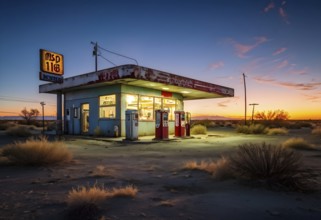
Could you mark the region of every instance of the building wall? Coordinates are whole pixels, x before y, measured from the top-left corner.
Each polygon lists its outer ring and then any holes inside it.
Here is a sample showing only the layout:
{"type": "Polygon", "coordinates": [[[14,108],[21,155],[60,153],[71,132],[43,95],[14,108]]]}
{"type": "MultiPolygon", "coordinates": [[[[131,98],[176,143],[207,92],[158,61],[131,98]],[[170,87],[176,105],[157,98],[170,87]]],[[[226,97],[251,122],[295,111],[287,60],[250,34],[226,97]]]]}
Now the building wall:
{"type": "MultiPolygon", "coordinates": [[[[107,85],[102,87],[82,89],[65,93],[65,114],[67,109],[69,109],[70,117],[65,117],[65,128],[69,134],[81,134],[81,124],[82,120],[81,113],[81,104],[89,104],[89,127],[88,134],[94,134],[95,129],[99,127],[104,135],[109,136],[114,136],[114,126],[118,126],[120,136],[125,136],[125,119],[126,103],[125,96],[126,94],[158,97],[162,97],[162,91],[140,87],[116,84],[117,85],[107,85]],[[116,118],[99,118],[99,96],[108,95],[112,94],[116,94],[116,118]],[[75,116],[74,108],[78,108],[78,116],[76,119],[75,116]]],[[[139,136],[148,135],[154,135],[155,131],[155,120],[150,121],[139,121],[139,130],[138,132],[139,136]]],[[[166,97],[173,99],[183,100],[183,97],[179,94],[173,93],[171,97],[166,97]]],[[[169,130],[170,134],[174,134],[174,121],[169,121],[169,130]]]]}

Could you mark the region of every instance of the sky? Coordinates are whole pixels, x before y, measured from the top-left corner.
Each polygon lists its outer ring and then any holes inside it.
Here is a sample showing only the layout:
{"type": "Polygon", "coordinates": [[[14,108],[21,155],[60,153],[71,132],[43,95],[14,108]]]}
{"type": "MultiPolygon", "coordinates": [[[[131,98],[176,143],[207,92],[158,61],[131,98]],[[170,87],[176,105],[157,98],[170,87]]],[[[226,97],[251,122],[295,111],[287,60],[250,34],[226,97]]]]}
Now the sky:
{"type": "MultiPolygon", "coordinates": [[[[92,53],[93,47],[92,42],[97,42],[101,47],[136,59],[139,65],[232,88],[235,90],[235,97],[189,101],[184,101],[185,109],[195,116],[205,115],[238,118],[244,117],[244,100],[245,96],[242,73],[246,74],[247,104],[256,103],[255,111],[283,110],[288,112],[291,119],[321,119],[321,30],[320,26],[321,16],[321,1],[317,0],[145,0],[80,0],[76,1],[60,0],[51,1],[43,0],[0,0],[0,116],[11,115],[18,115],[23,108],[36,108],[41,111],[40,101],[45,101],[45,115],[56,115],[56,96],[52,94],[39,94],[39,85],[47,83],[39,80],[39,49],[50,50],[64,55],[65,78],[94,71],[95,63],[92,53]]],[[[110,61],[117,65],[121,65],[134,62],[100,50],[104,58],[98,56],[98,69],[106,69],[114,66],[110,61]]],[[[247,116],[251,115],[252,107],[248,106],[247,116]]]]}

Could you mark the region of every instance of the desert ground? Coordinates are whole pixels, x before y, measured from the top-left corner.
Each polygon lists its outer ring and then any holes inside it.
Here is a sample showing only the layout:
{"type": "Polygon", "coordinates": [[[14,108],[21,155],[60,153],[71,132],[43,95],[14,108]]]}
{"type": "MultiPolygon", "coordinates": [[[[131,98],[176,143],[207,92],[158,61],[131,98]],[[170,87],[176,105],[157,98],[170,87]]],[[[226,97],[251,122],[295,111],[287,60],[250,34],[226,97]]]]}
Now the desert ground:
{"type": "MultiPolygon", "coordinates": [[[[264,142],[278,144],[291,137],[301,137],[313,144],[317,148],[321,149],[321,141],[320,137],[311,136],[311,128],[291,129],[288,134],[280,136],[256,135],[248,135],[236,133],[234,128],[226,127],[211,128],[206,135],[195,135],[189,139],[175,139],[171,136],[171,141],[153,141],[151,136],[141,137],[139,141],[133,142],[125,141],[121,138],[101,138],[74,136],[63,136],[64,142],[73,155],[73,160],[68,163],[52,166],[30,167],[11,165],[1,162],[0,171],[0,219],[67,219],[68,208],[66,200],[69,191],[78,186],[92,186],[97,183],[108,187],[115,187],[133,185],[138,188],[138,194],[133,198],[114,198],[108,199],[100,206],[99,219],[212,219],[216,220],[235,219],[269,219],[273,220],[284,219],[321,219],[321,194],[320,189],[310,193],[306,193],[271,189],[242,182],[236,179],[218,180],[207,173],[201,171],[187,170],[182,169],[184,162],[192,160],[216,160],[223,155],[227,156],[234,153],[239,145],[245,143],[260,143],[264,142]]],[[[321,151],[302,151],[305,166],[321,176],[321,151]]],[[[0,148],[15,141],[26,139],[8,136],[2,131],[0,137],[0,148]]]]}

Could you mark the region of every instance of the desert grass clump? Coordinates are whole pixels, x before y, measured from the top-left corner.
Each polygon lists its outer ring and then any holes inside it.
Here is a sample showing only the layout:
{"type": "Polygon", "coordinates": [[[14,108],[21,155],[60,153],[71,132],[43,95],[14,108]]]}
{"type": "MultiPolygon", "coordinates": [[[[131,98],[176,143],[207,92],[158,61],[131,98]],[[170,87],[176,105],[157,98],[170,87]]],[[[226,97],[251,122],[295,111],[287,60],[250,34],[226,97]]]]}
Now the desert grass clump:
{"type": "Polygon", "coordinates": [[[93,171],[91,172],[92,174],[92,176],[97,177],[105,177],[106,175],[106,167],[103,165],[97,165],[93,171]]]}
{"type": "Polygon", "coordinates": [[[113,188],[112,189],[108,191],[107,196],[110,197],[129,197],[134,198],[136,195],[138,191],[138,188],[132,185],[129,185],[125,187],[113,188]]]}
{"type": "Polygon", "coordinates": [[[7,128],[6,133],[6,134],[11,136],[26,137],[31,136],[32,133],[31,133],[30,129],[26,126],[21,125],[17,125],[12,127],[7,128]]]}
{"type": "Polygon", "coordinates": [[[249,125],[239,125],[236,127],[236,131],[239,133],[250,134],[266,134],[268,131],[268,127],[267,129],[264,125],[260,124],[253,124],[249,125]]]}
{"type": "Polygon", "coordinates": [[[239,178],[249,180],[255,180],[259,183],[267,184],[268,186],[286,188],[286,189],[303,191],[305,190],[309,190],[310,186],[310,179],[306,177],[305,173],[302,169],[302,155],[297,152],[291,150],[280,146],[276,146],[264,143],[260,144],[248,144],[240,145],[235,155],[231,157],[231,167],[234,172],[239,178]]]}
{"type": "Polygon", "coordinates": [[[289,148],[299,150],[315,150],[315,148],[310,144],[302,138],[291,138],[283,142],[282,146],[285,148],[289,148]]]}
{"type": "Polygon", "coordinates": [[[230,168],[230,161],[229,159],[225,157],[221,157],[219,160],[215,161],[202,161],[199,163],[193,160],[192,161],[188,161],[183,164],[183,169],[192,170],[198,170],[203,171],[209,173],[214,176],[214,178],[222,180],[224,179],[228,179],[233,177],[233,175],[230,168]]]}
{"type": "Polygon", "coordinates": [[[46,165],[59,164],[57,163],[67,162],[72,159],[72,155],[68,149],[66,148],[64,143],[60,141],[49,142],[46,137],[43,136],[38,139],[31,138],[23,142],[15,142],[14,144],[6,146],[2,149],[2,156],[7,157],[9,161],[15,164],[20,165],[29,165],[33,166],[46,165]]]}
{"type": "Polygon", "coordinates": [[[318,136],[320,136],[321,138],[321,127],[318,127],[314,128],[311,132],[311,134],[318,136]]]}
{"type": "Polygon", "coordinates": [[[197,135],[198,134],[207,134],[207,127],[203,125],[197,124],[198,125],[194,125],[191,129],[191,134],[197,135]]]}
{"type": "Polygon", "coordinates": [[[72,207],[78,206],[82,206],[86,204],[93,204],[97,206],[99,205],[107,199],[108,193],[107,188],[106,190],[104,186],[98,186],[96,183],[94,186],[90,187],[83,186],[79,186],[76,188],[74,188],[68,193],[67,200],[68,205],[72,207]]]}
{"type": "Polygon", "coordinates": [[[284,135],[288,134],[288,130],[285,128],[271,128],[269,129],[268,130],[267,135],[284,135]]]}

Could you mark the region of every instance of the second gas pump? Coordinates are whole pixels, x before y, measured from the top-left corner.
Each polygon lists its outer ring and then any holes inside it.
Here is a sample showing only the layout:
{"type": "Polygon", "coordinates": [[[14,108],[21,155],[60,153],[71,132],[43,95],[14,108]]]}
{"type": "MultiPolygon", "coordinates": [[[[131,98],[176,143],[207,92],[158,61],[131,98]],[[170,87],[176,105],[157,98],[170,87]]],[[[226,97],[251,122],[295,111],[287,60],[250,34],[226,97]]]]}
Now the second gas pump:
{"type": "Polygon", "coordinates": [[[158,140],[167,140],[169,136],[168,127],[168,111],[166,110],[156,110],[155,113],[156,118],[155,125],[155,139],[158,140]]]}

